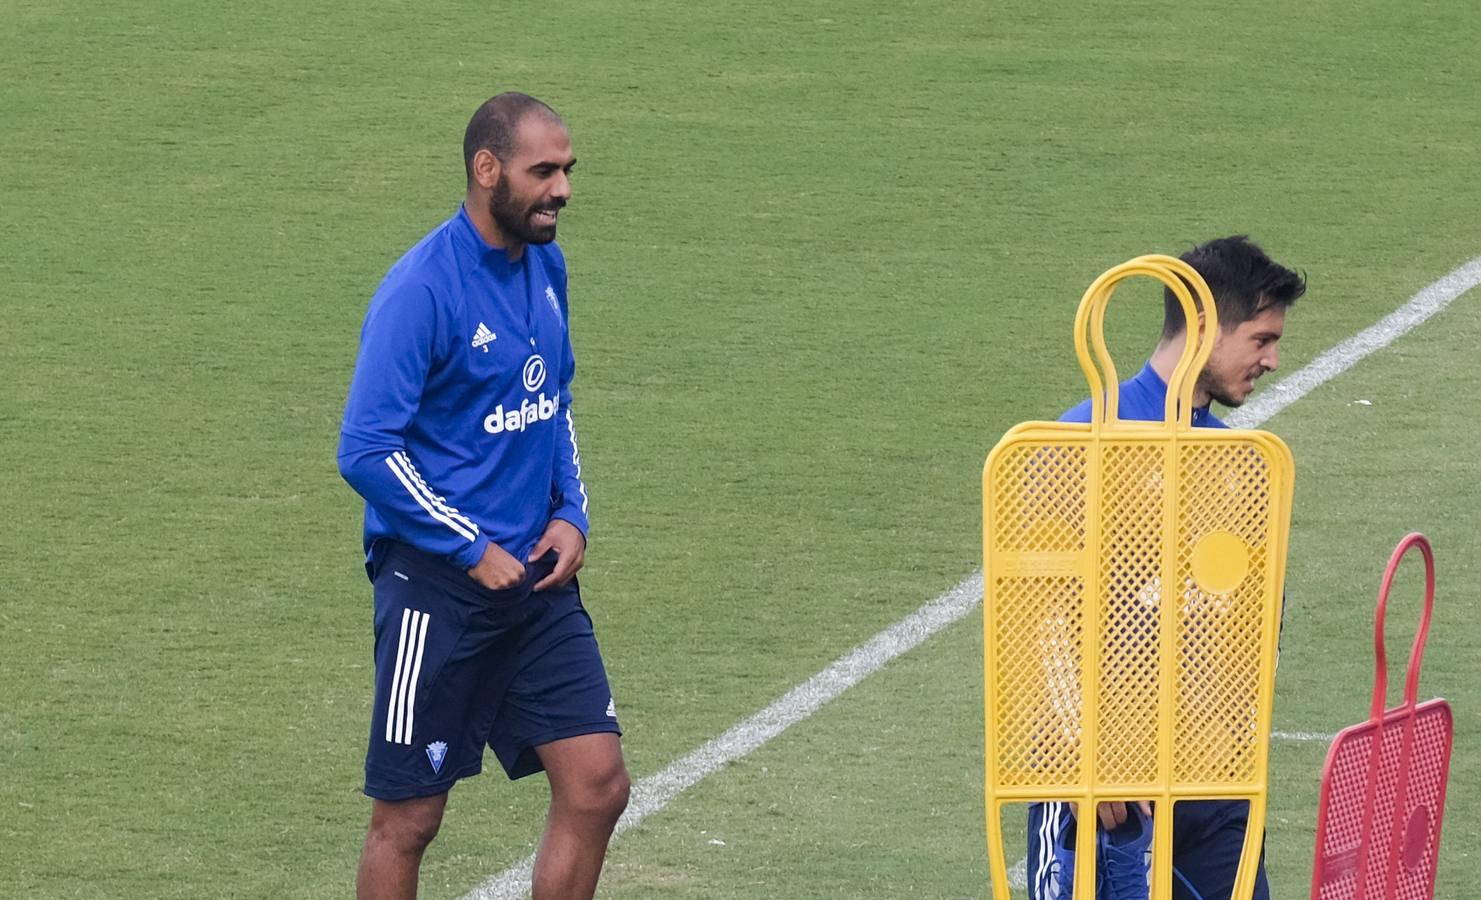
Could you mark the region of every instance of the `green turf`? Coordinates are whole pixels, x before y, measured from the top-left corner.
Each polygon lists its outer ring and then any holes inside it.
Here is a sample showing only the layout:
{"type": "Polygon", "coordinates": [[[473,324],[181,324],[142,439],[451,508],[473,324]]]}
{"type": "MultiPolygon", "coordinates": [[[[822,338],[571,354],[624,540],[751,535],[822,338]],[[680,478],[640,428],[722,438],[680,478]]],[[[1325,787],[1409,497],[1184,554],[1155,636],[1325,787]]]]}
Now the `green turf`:
{"type": "MultiPolygon", "coordinates": [[[[578,407],[595,526],[584,585],[607,652],[635,776],[654,773],[949,586],[978,565],[979,467],[1006,426],[1068,406],[1083,390],[1066,342],[1074,302],[1094,275],[1129,256],[1245,229],[1311,276],[1313,290],[1292,319],[1288,369],[1374,320],[1422,285],[1481,251],[1468,176],[1481,132],[1474,11],[1459,4],[1246,3],[1237,13],[1143,3],[510,4],[26,4],[0,0],[1,279],[4,309],[0,558],[0,895],[48,897],[319,897],[346,893],[367,806],[357,790],[369,702],[369,597],[357,560],[358,502],[333,469],[338,418],[364,304],[387,265],[459,201],[461,128],[479,100],[515,87],[551,100],[570,120],[581,167],[561,238],[571,265],[578,407]]],[[[981,893],[979,659],[970,619],[758,754],[717,776],[615,848],[612,891],[754,897],[981,893]]],[[[1458,783],[1475,733],[1464,602],[1476,595],[1467,482],[1473,295],[1454,312],[1276,420],[1300,465],[1280,721],[1287,729],[1330,729],[1363,712],[1368,604],[1383,555],[1405,526],[1434,531],[1457,596],[1441,615],[1426,684],[1459,704],[1458,783]],[[1361,382],[1374,407],[1342,405],[1361,382]]],[[[426,896],[453,897],[527,854],[541,827],[543,787],[486,777],[460,788],[426,868],[426,896]]],[[[1288,877],[1305,866],[1319,752],[1279,746],[1276,869],[1288,877]]],[[[1467,849],[1481,822],[1458,791],[1442,871],[1452,893],[1481,875],[1467,849]]],[[[1137,357],[1146,316],[1114,318],[1116,346],[1137,357]]]]}
{"type": "MultiPolygon", "coordinates": [[[[1294,736],[1273,742],[1268,852],[1274,897],[1302,896],[1310,880],[1317,788],[1327,747],[1324,742],[1296,739],[1300,733],[1331,733],[1367,717],[1372,685],[1372,609],[1384,562],[1405,530],[1423,527],[1436,545],[1441,585],[1419,700],[1442,694],[1454,698],[1457,736],[1437,897],[1468,897],[1481,761],[1467,751],[1481,733],[1481,714],[1462,700],[1471,693],[1468,625],[1481,611],[1481,572],[1466,553],[1475,517],[1451,488],[1469,463],[1449,450],[1448,422],[1432,414],[1436,398],[1462,391],[1470,376],[1464,360],[1481,333],[1481,305],[1474,302],[1446,314],[1278,416],[1269,427],[1289,437],[1301,466],[1301,493],[1292,555],[1285,648],[1280,669],[1276,729],[1294,736]],[[1386,486],[1358,504],[1345,486],[1372,480],[1380,472],[1386,486]]],[[[769,896],[779,884],[794,897],[958,897],[979,894],[987,876],[982,834],[981,710],[975,707],[981,676],[981,616],[976,613],[855,689],[781,739],[693,791],[683,804],[652,819],[618,843],[606,881],[608,896],[725,897],[769,896]]],[[[1392,704],[1398,704],[1422,591],[1417,558],[1410,558],[1393,587],[1388,626],[1392,704]]],[[[1009,863],[1022,856],[1019,836],[1009,863]]]]}

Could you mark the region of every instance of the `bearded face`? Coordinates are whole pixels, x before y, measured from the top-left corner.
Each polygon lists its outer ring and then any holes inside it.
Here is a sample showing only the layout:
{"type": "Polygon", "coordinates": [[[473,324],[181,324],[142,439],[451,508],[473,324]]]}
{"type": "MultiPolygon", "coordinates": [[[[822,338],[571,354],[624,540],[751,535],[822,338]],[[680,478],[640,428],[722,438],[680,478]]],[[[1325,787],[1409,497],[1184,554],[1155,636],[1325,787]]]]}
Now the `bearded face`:
{"type": "Polygon", "coordinates": [[[1283,333],[1286,313],[1284,307],[1271,307],[1263,310],[1253,318],[1232,328],[1220,328],[1214,348],[1204,369],[1198,377],[1197,388],[1224,406],[1234,408],[1243,404],[1253,390],[1255,381],[1266,373],[1275,370],[1279,363],[1278,345],[1283,333]]]}
{"type": "Polygon", "coordinates": [[[469,202],[477,201],[483,207],[478,218],[488,217],[480,227],[488,244],[507,249],[511,259],[518,259],[526,244],[548,244],[556,239],[558,216],[572,196],[571,174],[576,162],[565,126],[555,116],[533,111],[525,114],[518,123],[510,145],[497,152],[494,147],[482,147],[474,155],[470,169],[469,202]]]}
{"type": "Polygon", "coordinates": [[[543,192],[533,197],[516,195],[505,172],[501,174],[490,195],[490,215],[502,233],[511,238],[525,244],[547,244],[556,238],[558,213],[567,203],[565,197],[549,196],[543,192]]]}

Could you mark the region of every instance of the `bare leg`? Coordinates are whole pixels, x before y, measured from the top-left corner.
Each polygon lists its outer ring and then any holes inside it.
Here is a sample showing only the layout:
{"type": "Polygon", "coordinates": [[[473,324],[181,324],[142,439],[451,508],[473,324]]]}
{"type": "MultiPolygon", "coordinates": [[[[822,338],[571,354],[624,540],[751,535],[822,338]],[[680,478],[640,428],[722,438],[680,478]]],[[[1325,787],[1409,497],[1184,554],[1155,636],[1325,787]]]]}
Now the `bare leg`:
{"type": "Polygon", "coordinates": [[[619,737],[612,733],[597,733],[560,740],[536,748],[551,783],[551,802],[546,828],[534,865],[532,900],[588,900],[593,897],[612,830],[627,804],[630,784],[622,756],[619,737]]]}
{"type": "Polygon", "coordinates": [[[417,894],[419,869],[423,853],[438,831],[447,799],[447,793],[434,796],[394,802],[374,800],[371,819],[360,861],[357,877],[357,900],[414,900],[417,894]]]}

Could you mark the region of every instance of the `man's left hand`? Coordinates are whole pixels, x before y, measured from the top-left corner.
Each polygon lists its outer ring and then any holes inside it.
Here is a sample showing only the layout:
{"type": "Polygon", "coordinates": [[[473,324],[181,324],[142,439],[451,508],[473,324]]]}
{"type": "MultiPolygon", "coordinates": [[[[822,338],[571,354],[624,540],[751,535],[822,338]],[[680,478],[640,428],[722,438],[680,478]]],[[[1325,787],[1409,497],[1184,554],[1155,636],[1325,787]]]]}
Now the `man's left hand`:
{"type": "Polygon", "coordinates": [[[529,562],[533,563],[553,549],[557,555],[557,562],[552,572],[534,585],[533,590],[538,591],[567,584],[584,563],[585,537],[576,526],[562,519],[552,519],[541,538],[529,555],[529,562]]]}

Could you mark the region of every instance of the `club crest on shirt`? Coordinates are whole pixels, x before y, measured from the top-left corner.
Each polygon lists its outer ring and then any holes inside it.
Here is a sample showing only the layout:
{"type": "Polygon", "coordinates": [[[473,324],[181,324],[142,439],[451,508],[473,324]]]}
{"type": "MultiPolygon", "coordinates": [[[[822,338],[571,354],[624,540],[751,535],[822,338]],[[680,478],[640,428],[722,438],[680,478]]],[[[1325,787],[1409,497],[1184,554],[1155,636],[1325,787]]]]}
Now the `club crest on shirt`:
{"type": "Polygon", "coordinates": [[[440,741],[435,741],[426,746],[426,753],[435,774],[439,774],[448,749],[446,742],[440,741]]]}

